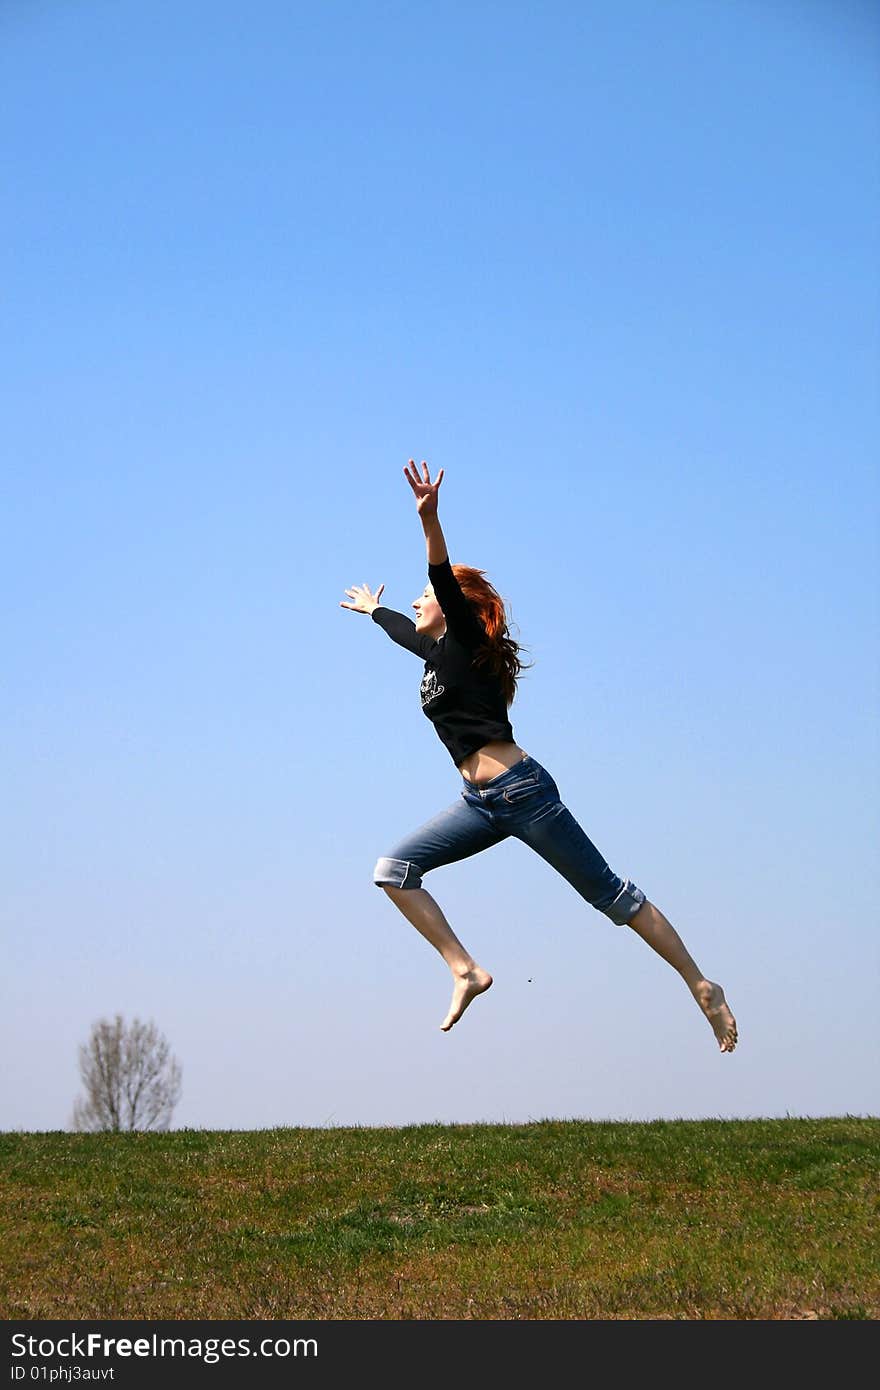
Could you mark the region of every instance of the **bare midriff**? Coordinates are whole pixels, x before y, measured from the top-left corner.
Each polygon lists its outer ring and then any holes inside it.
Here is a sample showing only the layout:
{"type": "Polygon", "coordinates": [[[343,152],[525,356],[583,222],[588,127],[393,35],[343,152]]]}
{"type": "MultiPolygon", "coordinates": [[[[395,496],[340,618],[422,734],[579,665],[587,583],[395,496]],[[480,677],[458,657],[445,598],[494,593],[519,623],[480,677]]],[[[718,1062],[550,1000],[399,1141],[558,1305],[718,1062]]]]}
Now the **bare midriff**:
{"type": "Polygon", "coordinates": [[[461,774],[471,782],[478,783],[489,781],[528,756],[515,742],[495,741],[485,744],[457,766],[461,774]]]}

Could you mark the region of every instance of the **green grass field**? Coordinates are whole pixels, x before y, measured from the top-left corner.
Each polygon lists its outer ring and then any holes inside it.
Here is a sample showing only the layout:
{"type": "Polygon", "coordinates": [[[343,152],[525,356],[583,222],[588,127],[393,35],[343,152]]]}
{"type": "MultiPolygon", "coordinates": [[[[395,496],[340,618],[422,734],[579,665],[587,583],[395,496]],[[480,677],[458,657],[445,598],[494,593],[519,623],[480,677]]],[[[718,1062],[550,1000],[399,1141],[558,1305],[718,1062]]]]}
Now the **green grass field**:
{"type": "Polygon", "coordinates": [[[880,1313],[880,1265],[877,1236],[880,1119],[619,1122],[546,1121],[524,1125],[422,1125],[398,1129],[350,1128],[112,1134],[0,1133],[2,1200],[0,1314],[5,1320],[105,1318],[358,1319],[716,1319],[877,1318],[880,1313]]]}

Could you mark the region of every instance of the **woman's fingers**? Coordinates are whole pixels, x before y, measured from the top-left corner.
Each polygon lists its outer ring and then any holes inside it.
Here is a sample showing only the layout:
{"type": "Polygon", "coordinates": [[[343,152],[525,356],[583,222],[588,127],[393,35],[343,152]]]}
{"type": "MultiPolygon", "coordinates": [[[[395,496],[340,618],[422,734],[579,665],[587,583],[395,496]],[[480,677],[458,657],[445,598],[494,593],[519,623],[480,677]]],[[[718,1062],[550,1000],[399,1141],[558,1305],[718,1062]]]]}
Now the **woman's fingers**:
{"type": "Polygon", "coordinates": [[[409,465],[404,467],[404,472],[414,491],[419,496],[424,495],[425,487],[426,482],[430,487],[430,482],[427,463],[423,461],[421,466],[424,473],[424,480],[420,478],[418,469],[413,459],[409,459],[409,465]],[[412,474],[409,472],[412,468],[412,474]]]}
{"type": "Polygon", "coordinates": [[[384,581],[373,595],[367,583],[361,586],[352,586],[344,590],[348,597],[354,600],[351,604],[341,600],[339,606],[345,607],[355,611],[367,611],[366,604],[377,603],[385,587],[384,581]]]}
{"type": "Polygon", "coordinates": [[[441,468],[436,481],[432,484],[430,478],[429,468],[426,461],[421,462],[422,477],[418,476],[420,472],[411,458],[408,466],[404,466],[404,472],[411,487],[418,498],[424,497],[428,493],[438,489],[444,475],[444,469],[441,468]]]}
{"type": "Polygon", "coordinates": [[[419,476],[419,471],[411,458],[408,465],[404,467],[404,473],[416,498],[419,514],[423,516],[434,515],[436,511],[438,490],[443,479],[445,470],[441,468],[435,482],[431,483],[428,465],[424,459],[421,464],[422,477],[419,476]]]}

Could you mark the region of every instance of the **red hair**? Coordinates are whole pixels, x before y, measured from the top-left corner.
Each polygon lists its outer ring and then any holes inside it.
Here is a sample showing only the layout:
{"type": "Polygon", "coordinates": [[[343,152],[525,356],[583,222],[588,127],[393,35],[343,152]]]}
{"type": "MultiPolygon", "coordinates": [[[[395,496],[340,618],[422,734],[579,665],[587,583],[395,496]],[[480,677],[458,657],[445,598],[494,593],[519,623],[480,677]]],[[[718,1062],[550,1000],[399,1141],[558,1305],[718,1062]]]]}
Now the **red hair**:
{"type": "Polygon", "coordinates": [[[485,571],[461,564],[455,564],[451,567],[463,593],[474,608],[487,634],[487,641],[478,648],[474,660],[474,666],[486,666],[500,681],[506,704],[510,707],[515,697],[517,681],[522,670],[531,667],[534,663],[524,663],[520,658],[521,647],[509,634],[507,617],[503,600],[489,581],[485,579],[485,571]]]}

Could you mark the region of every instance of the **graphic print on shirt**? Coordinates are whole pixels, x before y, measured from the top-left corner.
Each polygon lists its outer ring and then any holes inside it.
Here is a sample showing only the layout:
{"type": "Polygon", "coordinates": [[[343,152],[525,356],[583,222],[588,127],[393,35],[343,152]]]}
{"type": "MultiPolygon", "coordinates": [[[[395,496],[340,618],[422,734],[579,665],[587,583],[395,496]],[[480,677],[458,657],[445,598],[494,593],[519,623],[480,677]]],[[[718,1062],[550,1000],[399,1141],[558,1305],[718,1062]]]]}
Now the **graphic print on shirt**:
{"type": "Polygon", "coordinates": [[[433,669],[426,672],[423,677],[420,688],[421,704],[423,708],[432,700],[444,692],[445,687],[438,684],[436,673],[433,669]]]}

